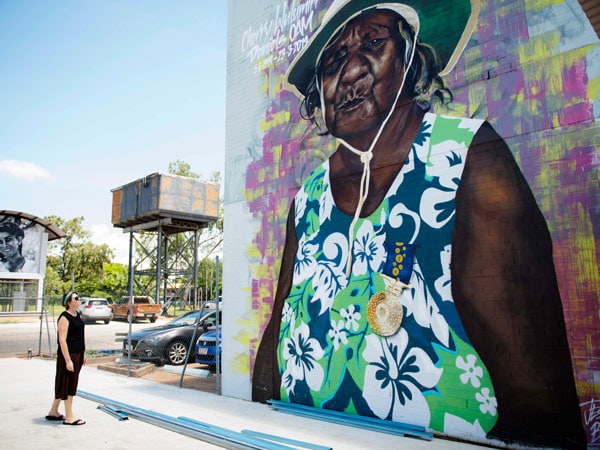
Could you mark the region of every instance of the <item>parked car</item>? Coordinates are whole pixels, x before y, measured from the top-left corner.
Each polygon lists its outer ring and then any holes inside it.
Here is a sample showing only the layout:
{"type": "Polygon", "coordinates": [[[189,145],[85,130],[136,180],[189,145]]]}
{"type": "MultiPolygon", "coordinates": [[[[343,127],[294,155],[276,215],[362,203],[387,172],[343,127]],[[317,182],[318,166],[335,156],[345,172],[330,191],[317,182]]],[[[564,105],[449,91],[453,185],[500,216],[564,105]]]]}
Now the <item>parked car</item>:
{"type": "MultiPolygon", "coordinates": [[[[216,370],[217,361],[216,358],[216,338],[217,332],[216,329],[202,334],[197,340],[196,349],[196,362],[203,364],[207,364],[211,370],[216,370]]],[[[219,359],[220,359],[222,347],[221,334],[221,330],[219,330],[219,359]]]]}
{"type": "Polygon", "coordinates": [[[208,309],[217,309],[217,302],[218,304],[219,309],[222,309],[222,297],[219,297],[218,301],[218,303],[216,299],[204,301],[203,308],[208,309]]]}
{"type": "Polygon", "coordinates": [[[78,309],[84,321],[85,322],[105,321],[103,322],[108,325],[113,318],[113,312],[107,299],[103,298],[99,298],[81,297],[81,303],[78,309]]]}
{"type": "MultiPolygon", "coordinates": [[[[211,301],[207,302],[206,302],[203,307],[205,309],[216,309],[217,307],[217,302],[211,301]]],[[[218,302],[218,306],[221,311],[222,309],[222,302],[218,302]]]]}
{"type": "MultiPolygon", "coordinates": [[[[197,320],[199,320],[197,335],[216,328],[216,310],[195,310],[184,314],[160,326],[147,328],[137,331],[131,335],[131,358],[153,362],[159,365],[167,364],[174,365],[182,365],[188,357],[197,320]]],[[[128,348],[129,338],[125,337],[122,350],[124,356],[128,357],[128,348]]],[[[189,363],[193,361],[195,352],[191,352],[189,363]]],[[[223,316],[219,311],[219,317],[223,316]]]]}
{"type": "MultiPolygon", "coordinates": [[[[147,296],[134,296],[133,301],[132,320],[147,319],[152,323],[156,322],[157,318],[161,315],[162,311],[161,305],[155,303],[151,297],[147,296]]],[[[118,318],[128,319],[130,306],[130,297],[122,297],[118,302],[112,305],[113,314],[115,319],[118,318]]]]}

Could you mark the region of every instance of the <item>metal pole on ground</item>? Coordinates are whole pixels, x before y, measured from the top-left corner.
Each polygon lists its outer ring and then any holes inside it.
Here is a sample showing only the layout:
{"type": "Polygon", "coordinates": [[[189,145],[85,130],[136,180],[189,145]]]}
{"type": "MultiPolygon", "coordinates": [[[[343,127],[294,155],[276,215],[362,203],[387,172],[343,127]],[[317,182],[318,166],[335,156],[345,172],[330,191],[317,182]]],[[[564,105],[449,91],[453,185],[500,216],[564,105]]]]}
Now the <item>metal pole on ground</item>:
{"type": "Polygon", "coordinates": [[[38,352],[37,356],[41,358],[41,346],[43,330],[43,318],[45,309],[45,305],[44,298],[42,295],[41,307],[40,316],[39,338],[38,341],[38,352]]]}
{"type": "Polygon", "coordinates": [[[128,368],[127,373],[128,377],[131,377],[131,349],[132,319],[133,297],[134,270],[132,261],[133,259],[133,231],[130,231],[129,250],[129,254],[128,258],[129,268],[128,292],[129,300],[129,307],[128,318],[129,326],[127,340],[127,354],[128,368]]]}
{"type": "MultiPolygon", "coordinates": [[[[161,304],[161,290],[162,270],[163,272],[162,263],[162,243],[163,235],[162,230],[162,226],[159,222],[158,229],[157,239],[156,256],[156,276],[155,297],[156,303],[161,304]]],[[[167,296],[166,291],[163,297],[162,307],[165,307],[167,300],[167,296]]]]}
{"type": "Polygon", "coordinates": [[[53,354],[52,350],[52,347],[50,333],[49,325],[48,320],[48,312],[46,309],[45,312],[46,329],[48,341],[49,355],[51,359],[53,354]]]}
{"type": "Polygon", "coordinates": [[[220,351],[220,335],[221,331],[220,318],[220,307],[219,284],[219,258],[217,254],[215,261],[216,261],[215,278],[216,317],[216,339],[215,344],[216,366],[215,370],[216,376],[216,392],[219,396],[221,393],[221,388],[220,351]]]}
{"type": "MultiPolygon", "coordinates": [[[[195,342],[198,335],[198,329],[201,316],[201,312],[199,312],[196,321],[194,331],[191,338],[186,359],[182,370],[179,383],[179,387],[182,388],[183,386],[183,381],[188,364],[188,362],[196,352],[196,346],[195,342]]],[[[194,276],[193,283],[194,309],[196,306],[196,289],[197,279],[198,259],[197,255],[198,237],[198,232],[197,228],[194,232],[194,249],[193,270],[194,276]]]]}

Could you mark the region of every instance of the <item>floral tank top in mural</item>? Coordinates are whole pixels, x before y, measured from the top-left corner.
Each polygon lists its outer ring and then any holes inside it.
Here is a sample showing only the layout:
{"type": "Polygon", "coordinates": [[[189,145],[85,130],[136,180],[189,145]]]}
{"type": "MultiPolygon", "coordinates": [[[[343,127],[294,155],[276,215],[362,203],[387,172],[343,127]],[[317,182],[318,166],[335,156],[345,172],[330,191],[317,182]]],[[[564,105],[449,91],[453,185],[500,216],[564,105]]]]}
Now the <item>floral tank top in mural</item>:
{"type": "Polygon", "coordinates": [[[352,247],[349,240],[352,217],[336,209],[329,182],[329,163],[325,162],[310,174],[295,198],[295,222],[298,244],[291,291],[284,304],[277,357],[282,380],[281,400],[394,421],[422,425],[437,432],[483,436],[496,424],[497,403],[488,371],[466,335],[452,299],[450,273],[451,245],[455,211],[455,196],[463,170],[468,148],[482,121],[448,117],[427,113],[405,163],[379,207],[369,216],[358,220],[354,228],[352,247]],[[409,286],[387,297],[388,306],[383,326],[393,326],[384,332],[368,317],[369,303],[381,298],[392,279],[409,286]],[[349,251],[352,255],[351,272],[346,275],[349,251]]]}

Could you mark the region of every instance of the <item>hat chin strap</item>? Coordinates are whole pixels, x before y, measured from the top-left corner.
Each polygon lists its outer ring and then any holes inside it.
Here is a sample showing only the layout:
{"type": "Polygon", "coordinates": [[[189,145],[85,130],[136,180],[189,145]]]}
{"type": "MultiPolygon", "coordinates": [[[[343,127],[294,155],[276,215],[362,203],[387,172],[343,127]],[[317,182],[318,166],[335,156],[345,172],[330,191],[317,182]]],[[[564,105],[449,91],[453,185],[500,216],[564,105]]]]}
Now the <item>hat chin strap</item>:
{"type": "MultiPolygon", "coordinates": [[[[384,120],[381,124],[368,150],[364,151],[357,149],[341,138],[335,138],[345,146],[353,153],[359,156],[363,166],[363,170],[360,183],[359,198],[353,219],[350,225],[348,234],[349,240],[348,256],[346,268],[346,278],[350,277],[352,267],[353,255],[353,247],[355,235],[355,228],[369,193],[370,178],[371,176],[370,162],[373,157],[373,150],[380,137],[396,106],[405,83],[408,71],[412,65],[416,46],[416,36],[415,43],[411,46],[411,50],[409,62],[405,67],[402,82],[395,97],[394,101],[384,120]]],[[[321,110],[325,111],[324,106],[323,90],[319,89],[321,105],[321,110]]],[[[409,41],[406,41],[407,46],[409,41]]]]}

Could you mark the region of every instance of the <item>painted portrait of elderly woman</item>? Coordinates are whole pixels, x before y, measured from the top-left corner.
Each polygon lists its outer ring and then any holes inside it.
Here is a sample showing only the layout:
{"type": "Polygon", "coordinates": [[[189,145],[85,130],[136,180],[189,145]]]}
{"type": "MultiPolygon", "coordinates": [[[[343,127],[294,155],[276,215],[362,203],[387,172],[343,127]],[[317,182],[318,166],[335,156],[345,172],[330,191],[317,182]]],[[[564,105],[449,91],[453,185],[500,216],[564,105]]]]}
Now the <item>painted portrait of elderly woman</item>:
{"type": "Polygon", "coordinates": [[[335,0],[305,48],[293,60],[286,76],[287,85],[301,100],[302,114],[337,139],[337,150],[305,179],[289,210],[284,251],[272,314],[259,348],[253,373],[253,400],[275,399],[388,420],[420,424],[437,432],[569,447],[585,444],[562,309],[553,263],[551,239],[545,222],[528,185],[504,140],[483,120],[434,114],[431,106],[451,103],[452,95],[442,77],[452,71],[477,21],[478,1],[452,1],[452,16],[447,15],[447,5],[431,1],[388,2],[335,0]]]}

